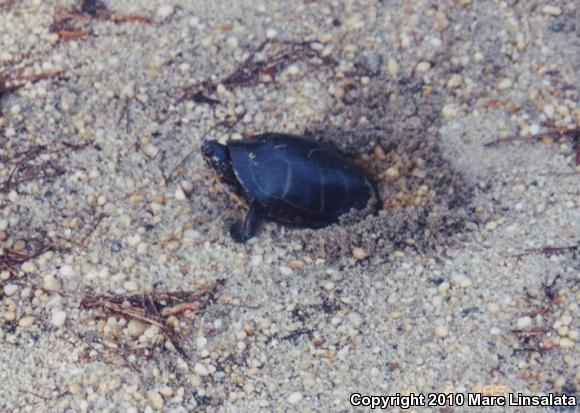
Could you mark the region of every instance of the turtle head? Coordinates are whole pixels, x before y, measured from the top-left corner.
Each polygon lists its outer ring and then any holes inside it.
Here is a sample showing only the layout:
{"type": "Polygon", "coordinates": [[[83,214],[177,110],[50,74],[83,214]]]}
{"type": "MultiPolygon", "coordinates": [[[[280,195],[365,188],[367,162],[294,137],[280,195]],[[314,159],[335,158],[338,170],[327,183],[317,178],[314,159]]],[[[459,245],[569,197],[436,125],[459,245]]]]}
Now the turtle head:
{"type": "Polygon", "coordinates": [[[228,147],[219,143],[217,140],[205,140],[202,145],[201,149],[203,157],[208,166],[214,170],[222,178],[229,178],[233,173],[231,160],[228,147]]]}

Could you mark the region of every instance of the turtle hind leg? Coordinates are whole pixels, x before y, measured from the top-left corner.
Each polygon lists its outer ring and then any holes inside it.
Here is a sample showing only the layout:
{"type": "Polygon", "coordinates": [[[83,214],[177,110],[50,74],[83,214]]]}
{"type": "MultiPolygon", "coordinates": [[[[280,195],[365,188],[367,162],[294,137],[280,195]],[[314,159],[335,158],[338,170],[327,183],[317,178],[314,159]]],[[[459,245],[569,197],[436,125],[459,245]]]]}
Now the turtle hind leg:
{"type": "Polygon", "coordinates": [[[245,243],[254,236],[259,226],[263,214],[262,207],[255,201],[253,201],[250,206],[249,210],[245,218],[242,223],[234,224],[230,231],[232,237],[236,242],[241,243],[245,243]]]}

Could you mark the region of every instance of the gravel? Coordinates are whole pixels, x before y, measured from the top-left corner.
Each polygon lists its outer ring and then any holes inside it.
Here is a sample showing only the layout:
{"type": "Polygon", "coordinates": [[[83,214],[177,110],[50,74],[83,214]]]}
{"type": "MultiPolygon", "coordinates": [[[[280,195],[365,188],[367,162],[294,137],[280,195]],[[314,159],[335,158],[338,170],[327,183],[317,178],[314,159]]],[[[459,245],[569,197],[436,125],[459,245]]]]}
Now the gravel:
{"type": "Polygon", "coordinates": [[[573,1],[479,2],[464,0],[367,2],[161,2],[104,2],[81,13],[82,3],[8,2],[0,8],[0,242],[0,411],[209,411],[214,412],[351,411],[350,395],[473,391],[574,394],[579,392],[579,303],[580,185],[577,146],[570,131],[580,124],[577,25],[573,1]],[[232,241],[229,230],[246,212],[217,184],[203,163],[199,148],[204,137],[225,141],[268,131],[303,133],[342,149],[373,178],[382,202],[376,215],[346,217],[342,223],[318,230],[291,228],[267,221],[245,246],[232,241]],[[161,325],[128,313],[131,303],[159,312],[146,301],[154,293],[195,290],[222,279],[214,302],[202,310],[192,306],[166,317],[174,338],[161,325]],[[124,294],[119,313],[85,304],[87,296],[124,294]]]}

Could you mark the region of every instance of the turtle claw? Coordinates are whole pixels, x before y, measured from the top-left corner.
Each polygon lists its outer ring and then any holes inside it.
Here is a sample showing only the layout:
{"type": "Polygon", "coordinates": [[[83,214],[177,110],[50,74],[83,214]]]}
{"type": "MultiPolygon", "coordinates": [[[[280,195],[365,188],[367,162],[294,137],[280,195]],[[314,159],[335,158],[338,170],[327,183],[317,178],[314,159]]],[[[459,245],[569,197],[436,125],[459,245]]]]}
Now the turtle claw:
{"type": "Polygon", "coordinates": [[[261,208],[259,204],[255,201],[251,203],[250,208],[243,222],[234,224],[230,229],[230,233],[235,242],[244,244],[245,243],[254,236],[258,228],[261,218],[261,208]]]}
{"type": "Polygon", "coordinates": [[[245,244],[248,241],[250,237],[249,237],[242,231],[242,227],[241,223],[237,222],[233,224],[232,224],[230,228],[230,234],[235,243],[245,244]]]}

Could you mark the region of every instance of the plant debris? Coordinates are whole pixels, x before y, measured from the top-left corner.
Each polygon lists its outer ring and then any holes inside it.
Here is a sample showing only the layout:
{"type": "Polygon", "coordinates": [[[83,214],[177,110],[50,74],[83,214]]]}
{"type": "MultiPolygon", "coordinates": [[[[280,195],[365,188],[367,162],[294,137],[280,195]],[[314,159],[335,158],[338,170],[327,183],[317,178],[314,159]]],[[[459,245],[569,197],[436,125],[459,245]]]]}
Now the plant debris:
{"type": "Polygon", "coordinates": [[[550,245],[537,248],[526,249],[524,252],[516,254],[510,255],[517,258],[519,259],[524,256],[531,255],[543,254],[549,257],[552,255],[578,251],[580,247],[580,244],[576,245],[566,246],[550,246],[550,245]]]}
{"type": "Polygon", "coordinates": [[[98,0],[81,0],[77,7],[70,10],[64,10],[57,13],[57,17],[50,27],[50,32],[58,34],[59,38],[66,41],[73,40],[89,36],[93,33],[88,25],[91,20],[111,21],[117,24],[130,23],[147,24],[151,23],[151,19],[138,15],[121,15],[109,11],[104,3],[98,0]]]}
{"type": "Polygon", "coordinates": [[[575,164],[576,166],[580,165],[580,128],[576,127],[577,128],[558,128],[545,132],[530,136],[517,136],[499,137],[492,141],[485,143],[483,147],[490,147],[506,142],[517,142],[540,141],[547,143],[560,142],[567,140],[572,140],[575,150],[575,164]]]}
{"type": "Polygon", "coordinates": [[[13,275],[16,273],[22,264],[39,256],[48,251],[55,251],[57,248],[54,244],[46,243],[42,240],[34,239],[36,240],[29,240],[22,245],[26,248],[20,248],[18,246],[9,248],[0,248],[0,271],[7,271],[13,275]],[[27,248],[27,246],[32,248],[27,248]]]}
{"type": "Polygon", "coordinates": [[[100,308],[105,311],[127,319],[133,319],[159,328],[160,332],[166,337],[180,355],[187,359],[188,357],[178,341],[178,334],[173,326],[169,323],[168,318],[188,312],[196,314],[204,312],[209,305],[216,300],[215,295],[219,286],[223,284],[223,280],[219,280],[193,291],[159,292],[129,295],[123,294],[114,294],[96,295],[88,294],[81,300],[81,307],[87,309],[100,308]]]}
{"type": "Polygon", "coordinates": [[[220,101],[207,96],[209,93],[214,92],[219,84],[229,87],[238,87],[242,88],[255,86],[261,83],[266,77],[273,82],[281,72],[292,64],[315,59],[316,61],[311,62],[312,70],[304,72],[304,76],[325,66],[337,66],[338,64],[335,59],[313,49],[311,42],[280,41],[266,40],[251,52],[249,56],[238,65],[234,71],[224,78],[218,81],[205,80],[201,85],[208,93],[198,89],[185,91],[177,102],[182,102],[186,100],[192,100],[197,103],[214,105],[220,103],[220,101]]]}

